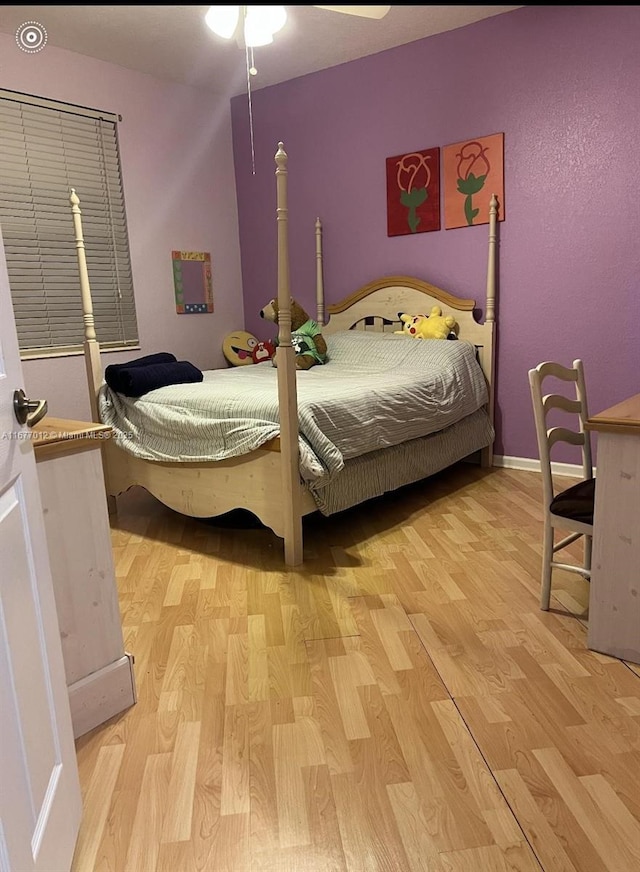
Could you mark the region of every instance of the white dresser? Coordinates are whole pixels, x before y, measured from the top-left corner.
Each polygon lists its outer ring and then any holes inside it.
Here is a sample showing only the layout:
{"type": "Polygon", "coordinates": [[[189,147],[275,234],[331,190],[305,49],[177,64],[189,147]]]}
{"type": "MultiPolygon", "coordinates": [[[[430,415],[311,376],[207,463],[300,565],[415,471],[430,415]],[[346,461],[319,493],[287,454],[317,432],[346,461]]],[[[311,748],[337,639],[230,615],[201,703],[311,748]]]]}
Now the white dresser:
{"type": "Polygon", "coordinates": [[[136,693],[132,656],[125,653],[115,577],[100,445],[111,429],[103,425],[47,417],[32,428],[33,438],[68,689],[74,733],[77,738],[135,703],[136,693]]]}
{"type": "Polygon", "coordinates": [[[640,665],[640,393],[588,419],[584,428],[597,433],[597,469],[587,645],[592,649],[640,665]]]}

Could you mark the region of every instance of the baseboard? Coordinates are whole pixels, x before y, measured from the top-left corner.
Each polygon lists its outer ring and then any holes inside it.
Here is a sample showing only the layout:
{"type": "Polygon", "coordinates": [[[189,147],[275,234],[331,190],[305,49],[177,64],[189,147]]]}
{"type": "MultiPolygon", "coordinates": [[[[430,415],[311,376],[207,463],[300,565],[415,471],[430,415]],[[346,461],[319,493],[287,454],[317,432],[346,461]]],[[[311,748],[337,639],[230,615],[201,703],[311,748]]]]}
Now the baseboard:
{"type": "Polygon", "coordinates": [[[103,723],[110,718],[128,708],[136,702],[136,691],[132,656],[126,653],[124,656],[91,674],[77,681],[68,687],[69,698],[74,735],[76,739],[103,723]]]}
{"type": "MultiPolygon", "coordinates": [[[[537,459],[495,455],[493,457],[493,466],[498,467],[529,471],[540,472],[540,463],[537,459]]],[[[582,467],[577,464],[572,464],[556,462],[552,462],[551,466],[553,475],[582,478],[582,467]]]]}

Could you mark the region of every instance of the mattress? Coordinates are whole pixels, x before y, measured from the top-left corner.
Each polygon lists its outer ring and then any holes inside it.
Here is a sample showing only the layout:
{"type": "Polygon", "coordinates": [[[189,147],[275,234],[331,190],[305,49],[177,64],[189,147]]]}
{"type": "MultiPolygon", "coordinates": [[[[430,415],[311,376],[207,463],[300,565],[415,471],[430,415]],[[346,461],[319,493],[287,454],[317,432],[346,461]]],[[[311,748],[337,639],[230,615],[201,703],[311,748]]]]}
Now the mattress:
{"type": "MultiPolygon", "coordinates": [[[[402,335],[349,331],[328,335],[328,363],[296,374],[299,423],[300,470],[303,481],[326,485],[354,458],[443,431],[485,406],[488,400],[486,383],[472,344],[461,341],[416,340],[402,335]]],[[[249,453],[279,434],[277,370],[267,362],[250,366],[206,371],[202,383],[167,386],[137,398],[124,397],[103,385],[99,394],[100,420],[112,427],[120,448],[146,460],[199,462],[227,459],[249,453]]]]}

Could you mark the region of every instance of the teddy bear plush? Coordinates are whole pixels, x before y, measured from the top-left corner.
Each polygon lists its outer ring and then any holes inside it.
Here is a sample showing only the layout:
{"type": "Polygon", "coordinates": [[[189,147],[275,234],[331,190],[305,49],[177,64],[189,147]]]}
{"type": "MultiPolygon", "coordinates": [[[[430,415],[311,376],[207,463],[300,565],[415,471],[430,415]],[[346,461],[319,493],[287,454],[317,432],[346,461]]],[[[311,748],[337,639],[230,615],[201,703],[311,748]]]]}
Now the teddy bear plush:
{"type": "MultiPolygon", "coordinates": [[[[296,368],[306,370],[317,364],[325,364],[327,357],[327,345],[317,322],[311,319],[305,310],[298,302],[291,298],[291,321],[292,345],[295,351],[296,368]]],[[[278,300],[273,298],[260,312],[260,317],[278,324],[278,300]]],[[[276,366],[276,358],[274,354],[272,365],[276,366]]],[[[277,346],[277,337],[275,342],[277,346]]]]}
{"type": "Polygon", "coordinates": [[[452,316],[443,316],[440,306],[434,306],[429,315],[422,314],[418,315],[399,313],[399,318],[403,323],[403,328],[395,333],[402,334],[421,339],[440,339],[457,338],[458,324],[452,316]]]}

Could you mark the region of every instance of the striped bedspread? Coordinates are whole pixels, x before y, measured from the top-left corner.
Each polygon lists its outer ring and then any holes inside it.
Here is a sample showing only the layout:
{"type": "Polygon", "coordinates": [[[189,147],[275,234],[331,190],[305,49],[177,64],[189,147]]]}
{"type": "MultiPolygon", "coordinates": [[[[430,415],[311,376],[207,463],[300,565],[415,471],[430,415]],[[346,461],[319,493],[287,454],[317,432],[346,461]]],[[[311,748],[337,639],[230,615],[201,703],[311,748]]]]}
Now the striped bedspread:
{"type": "MultiPolygon", "coordinates": [[[[417,340],[398,335],[350,331],[327,336],[328,363],[297,373],[301,477],[311,483],[330,479],[343,468],[345,460],[436,432],[456,423],[486,404],[488,398],[485,380],[471,344],[459,341],[417,340]]],[[[208,461],[225,459],[247,454],[278,434],[277,370],[268,362],[256,365],[204,372],[204,382],[160,388],[137,399],[120,396],[103,384],[98,400],[101,420],[113,428],[122,448],[143,459],[166,461],[208,461]]]]}

